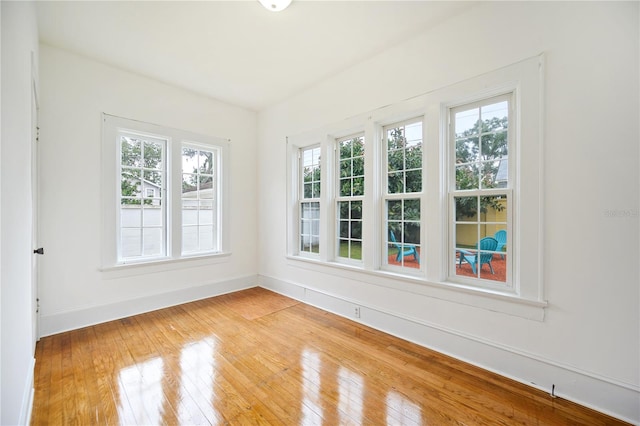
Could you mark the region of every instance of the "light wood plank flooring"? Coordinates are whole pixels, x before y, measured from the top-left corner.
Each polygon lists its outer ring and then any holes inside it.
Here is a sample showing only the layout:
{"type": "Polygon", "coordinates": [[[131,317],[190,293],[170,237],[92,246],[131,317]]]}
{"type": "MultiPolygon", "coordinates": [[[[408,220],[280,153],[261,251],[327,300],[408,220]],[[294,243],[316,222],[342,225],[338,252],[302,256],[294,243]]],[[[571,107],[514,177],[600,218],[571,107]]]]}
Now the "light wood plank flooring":
{"type": "Polygon", "coordinates": [[[514,425],[605,425],[624,424],[611,418],[443,355],[260,288],[240,292],[183,305],[44,338],[38,343],[36,353],[35,394],[32,425],[196,424],[267,425],[514,425]]]}

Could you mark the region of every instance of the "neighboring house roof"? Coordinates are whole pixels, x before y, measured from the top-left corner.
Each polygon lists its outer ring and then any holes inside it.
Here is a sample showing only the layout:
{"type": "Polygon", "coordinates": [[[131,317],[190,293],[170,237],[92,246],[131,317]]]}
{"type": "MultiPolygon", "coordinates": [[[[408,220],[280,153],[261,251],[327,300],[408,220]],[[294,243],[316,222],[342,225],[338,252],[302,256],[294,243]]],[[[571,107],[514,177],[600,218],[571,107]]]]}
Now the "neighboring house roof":
{"type": "Polygon", "coordinates": [[[495,177],[495,183],[499,187],[503,187],[507,185],[508,179],[508,157],[502,157],[495,177]]]}

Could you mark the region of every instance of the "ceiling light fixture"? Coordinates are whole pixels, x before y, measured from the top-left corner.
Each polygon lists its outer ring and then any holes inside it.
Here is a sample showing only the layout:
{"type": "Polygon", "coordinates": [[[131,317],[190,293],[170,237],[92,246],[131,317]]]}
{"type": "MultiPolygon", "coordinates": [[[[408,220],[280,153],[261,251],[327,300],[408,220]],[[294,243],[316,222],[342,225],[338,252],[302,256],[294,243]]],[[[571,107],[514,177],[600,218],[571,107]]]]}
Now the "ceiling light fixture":
{"type": "Polygon", "coordinates": [[[266,9],[275,12],[281,11],[288,7],[292,1],[293,0],[258,0],[266,9]]]}

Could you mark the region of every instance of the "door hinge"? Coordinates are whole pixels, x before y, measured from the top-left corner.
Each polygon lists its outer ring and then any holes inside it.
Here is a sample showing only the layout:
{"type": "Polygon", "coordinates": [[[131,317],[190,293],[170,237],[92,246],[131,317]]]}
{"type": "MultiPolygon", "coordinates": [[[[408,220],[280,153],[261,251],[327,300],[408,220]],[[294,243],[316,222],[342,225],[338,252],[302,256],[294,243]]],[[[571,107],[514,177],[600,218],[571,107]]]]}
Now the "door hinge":
{"type": "Polygon", "coordinates": [[[40,307],[40,300],[38,297],[36,300],[36,313],[39,313],[40,307]]]}
{"type": "Polygon", "coordinates": [[[36,254],[42,255],[44,254],[44,250],[42,247],[34,250],[33,249],[33,253],[36,254]]]}

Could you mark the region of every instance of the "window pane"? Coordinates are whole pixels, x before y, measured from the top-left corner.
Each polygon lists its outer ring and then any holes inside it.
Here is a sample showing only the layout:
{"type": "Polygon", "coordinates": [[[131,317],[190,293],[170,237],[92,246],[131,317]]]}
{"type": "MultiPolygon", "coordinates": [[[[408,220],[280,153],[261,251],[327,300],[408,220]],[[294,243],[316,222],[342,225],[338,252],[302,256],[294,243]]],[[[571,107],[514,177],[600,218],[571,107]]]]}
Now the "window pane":
{"type": "Polygon", "coordinates": [[[300,212],[300,252],[319,253],[319,220],[320,202],[307,202],[301,203],[300,212]]]}
{"type": "Polygon", "coordinates": [[[214,249],[214,226],[199,226],[199,241],[200,245],[199,250],[202,251],[210,251],[214,249]]]}
{"type": "MultiPolygon", "coordinates": [[[[130,197],[141,198],[142,194],[141,180],[142,174],[140,170],[138,169],[123,168],[121,174],[121,197],[130,197]]],[[[136,204],[140,204],[139,200],[136,204]]]]}
{"type": "Polygon", "coordinates": [[[456,138],[472,134],[477,134],[478,132],[479,108],[476,108],[468,110],[455,113],[455,134],[456,138]]]}
{"type": "Polygon", "coordinates": [[[344,179],[340,179],[340,196],[351,196],[352,194],[352,179],[348,178],[344,179]]]}
{"type": "Polygon", "coordinates": [[[197,199],[197,191],[198,179],[196,174],[182,174],[182,198],[197,199]]]}
{"type": "Polygon", "coordinates": [[[320,177],[321,173],[320,162],[320,147],[302,149],[301,159],[302,181],[303,184],[302,189],[303,191],[301,195],[304,198],[319,198],[321,189],[320,177]]]}
{"type": "Polygon", "coordinates": [[[455,205],[455,221],[478,221],[478,204],[479,200],[478,197],[454,197],[455,205]]]}
{"type": "Polygon", "coordinates": [[[342,238],[349,238],[349,222],[347,221],[340,221],[339,227],[340,225],[339,237],[342,238]]]}
{"type": "Polygon", "coordinates": [[[394,173],[388,173],[388,193],[392,194],[399,193],[405,193],[404,176],[404,172],[398,172],[394,173]]]}
{"type": "Polygon", "coordinates": [[[420,199],[409,199],[404,201],[403,216],[405,220],[420,220],[420,199]]]}
{"type": "Polygon", "coordinates": [[[182,225],[197,225],[198,221],[198,202],[194,200],[182,200],[182,225]]]}
{"type": "Polygon", "coordinates": [[[463,164],[478,161],[480,152],[480,141],[479,137],[475,136],[473,137],[463,137],[456,140],[456,164],[463,164]]]}
{"type": "Polygon", "coordinates": [[[163,210],[160,204],[162,200],[154,200],[157,204],[150,206],[145,206],[143,212],[143,226],[147,227],[151,226],[156,227],[161,227],[163,224],[162,215],[163,217],[163,210]]]}
{"type": "Polygon", "coordinates": [[[162,254],[163,238],[163,232],[162,228],[143,228],[143,256],[157,256],[162,254]]]}
{"type": "Polygon", "coordinates": [[[406,171],[406,192],[408,193],[421,192],[422,188],[422,172],[423,171],[419,170],[406,171]]]}
{"type": "Polygon", "coordinates": [[[121,254],[122,258],[126,258],[137,257],[141,256],[142,252],[142,235],[141,228],[121,228],[121,254]]]}
{"type": "Polygon", "coordinates": [[[389,194],[416,192],[422,192],[422,120],[408,124],[386,129],[385,133],[387,140],[387,190],[389,194]]]}
{"type": "Polygon", "coordinates": [[[182,226],[182,252],[185,253],[195,252],[199,249],[198,238],[198,226],[182,226]]]}
{"type": "Polygon", "coordinates": [[[351,204],[350,213],[351,211],[351,219],[361,219],[362,217],[362,202],[360,201],[353,201],[349,204],[351,204]]]}
{"type": "Polygon", "coordinates": [[[489,123],[488,127],[492,130],[502,129],[506,129],[508,125],[508,101],[503,101],[492,105],[482,106],[481,120],[485,123],[489,123]]]}
{"type": "Polygon", "coordinates": [[[159,171],[144,171],[144,178],[145,194],[147,188],[156,189],[155,194],[160,194],[161,189],[163,184],[163,173],[159,171]]]}
{"type": "Polygon", "coordinates": [[[199,199],[212,199],[214,190],[213,185],[213,178],[210,176],[199,176],[199,191],[198,193],[199,199]]]}
{"type": "Polygon", "coordinates": [[[419,245],[420,243],[420,222],[405,222],[403,232],[404,243],[409,243],[419,245]]]}
{"type": "Polygon", "coordinates": [[[201,201],[199,205],[199,225],[213,225],[214,223],[215,212],[213,208],[213,201],[201,201]]]}
{"type": "Polygon", "coordinates": [[[131,200],[121,200],[120,219],[120,224],[121,228],[130,228],[134,227],[137,228],[142,226],[142,210],[139,204],[137,205],[133,205],[126,202],[131,200]]]}
{"type": "Polygon", "coordinates": [[[362,239],[362,223],[359,221],[355,221],[357,222],[352,222],[351,227],[351,233],[350,237],[354,239],[358,239],[358,240],[362,239]]]}
{"type": "MultiPolygon", "coordinates": [[[[507,209],[508,207],[506,195],[497,195],[495,196],[488,196],[480,197],[480,202],[482,214],[482,222],[488,222],[500,223],[507,224],[507,209]]],[[[490,228],[490,225],[487,225],[488,229],[488,235],[492,235],[498,230],[490,228]]]]}
{"type": "Polygon", "coordinates": [[[402,204],[402,200],[389,200],[387,203],[387,214],[389,220],[401,220],[403,216],[402,204]]]}
{"type": "Polygon", "coordinates": [[[480,140],[480,154],[482,160],[488,160],[500,158],[508,155],[507,135],[507,131],[499,131],[499,132],[483,134],[480,140]]]}
{"type": "Polygon", "coordinates": [[[143,141],[144,149],[144,168],[150,169],[163,170],[163,143],[158,142],[143,141]]]}
{"type": "Polygon", "coordinates": [[[312,198],[319,198],[321,194],[320,193],[320,182],[314,182],[312,185],[312,198]]]}
{"type": "Polygon", "coordinates": [[[360,196],[364,195],[364,178],[362,177],[357,177],[353,179],[352,188],[352,195],[355,196],[360,196]]]}
{"type": "Polygon", "coordinates": [[[480,166],[474,163],[455,167],[456,179],[456,190],[475,189],[479,189],[479,182],[480,166]]]}
{"type": "Polygon", "coordinates": [[[137,139],[125,136],[121,136],[120,140],[121,142],[121,164],[124,166],[136,167],[140,167],[142,163],[141,148],[141,141],[137,139]]]}
{"type": "Polygon", "coordinates": [[[213,152],[209,151],[199,151],[199,173],[204,174],[213,175],[213,152]]]}

